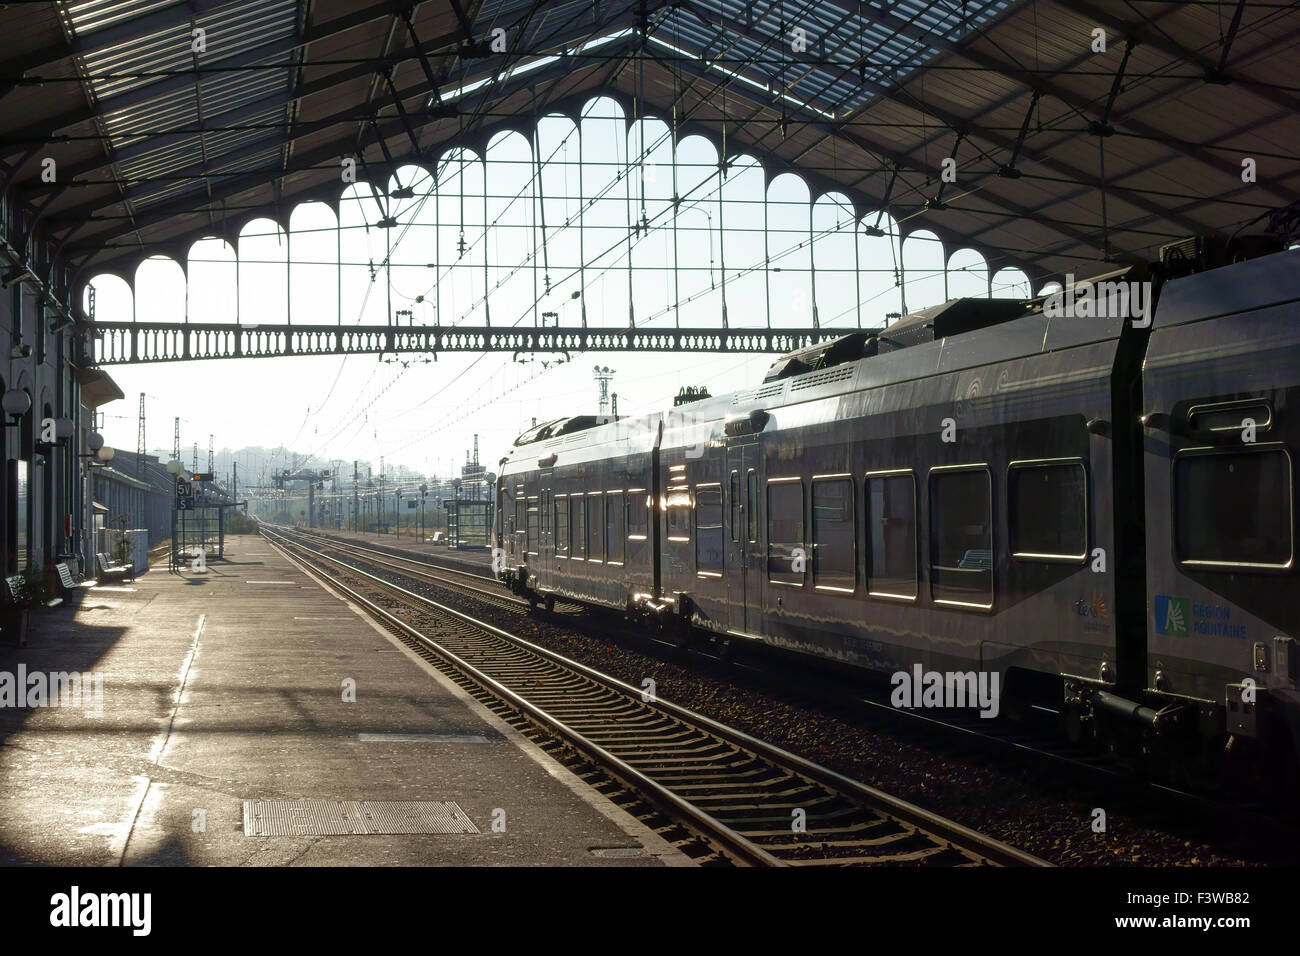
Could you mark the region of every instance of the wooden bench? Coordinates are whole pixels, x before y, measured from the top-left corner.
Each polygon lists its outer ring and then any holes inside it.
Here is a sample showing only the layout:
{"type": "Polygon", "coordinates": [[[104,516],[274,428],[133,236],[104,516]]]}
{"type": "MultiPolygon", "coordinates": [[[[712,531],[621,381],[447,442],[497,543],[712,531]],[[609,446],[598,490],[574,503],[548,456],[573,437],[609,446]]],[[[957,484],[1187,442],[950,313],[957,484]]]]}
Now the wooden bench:
{"type": "Polygon", "coordinates": [[[107,553],[97,553],[96,557],[100,570],[100,577],[107,579],[120,579],[128,576],[134,581],[134,566],[129,564],[113,565],[107,553]]]}

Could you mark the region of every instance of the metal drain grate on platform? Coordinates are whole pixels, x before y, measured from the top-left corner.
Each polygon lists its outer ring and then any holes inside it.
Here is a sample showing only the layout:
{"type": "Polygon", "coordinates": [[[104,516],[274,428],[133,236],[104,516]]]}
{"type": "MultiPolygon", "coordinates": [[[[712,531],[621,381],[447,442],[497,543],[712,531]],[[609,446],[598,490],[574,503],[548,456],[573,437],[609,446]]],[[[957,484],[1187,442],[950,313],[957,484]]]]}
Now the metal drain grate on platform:
{"type": "Polygon", "coordinates": [[[333,801],[312,799],[294,800],[250,800],[243,803],[244,830],[245,836],[309,836],[411,834],[478,834],[478,828],[455,802],[333,801]]]}

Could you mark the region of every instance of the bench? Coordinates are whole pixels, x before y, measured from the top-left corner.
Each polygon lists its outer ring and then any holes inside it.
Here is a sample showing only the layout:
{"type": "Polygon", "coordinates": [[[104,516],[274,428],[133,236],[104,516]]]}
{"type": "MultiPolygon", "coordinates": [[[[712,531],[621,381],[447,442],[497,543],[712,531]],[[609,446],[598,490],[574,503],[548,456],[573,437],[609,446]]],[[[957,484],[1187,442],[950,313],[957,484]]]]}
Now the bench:
{"type": "Polygon", "coordinates": [[[6,591],[5,597],[8,604],[15,606],[24,606],[29,607],[38,605],[50,608],[57,607],[63,603],[63,598],[55,597],[48,599],[30,599],[26,593],[26,577],[22,572],[4,578],[6,591]]]}
{"type": "Polygon", "coordinates": [[[38,605],[48,608],[53,608],[63,604],[63,598],[34,599],[28,594],[26,576],[22,572],[3,578],[3,613],[0,613],[0,633],[12,638],[18,646],[27,646],[28,617],[31,608],[38,605]]]}
{"type": "Polygon", "coordinates": [[[100,576],[106,579],[119,579],[129,576],[133,581],[135,574],[133,565],[128,564],[118,565],[112,564],[110,557],[105,553],[97,553],[96,557],[100,570],[100,576]]]}
{"type": "Polygon", "coordinates": [[[66,562],[60,562],[55,565],[59,578],[60,585],[65,595],[76,590],[77,584],[71,570],[70,565],[66,562]]]}

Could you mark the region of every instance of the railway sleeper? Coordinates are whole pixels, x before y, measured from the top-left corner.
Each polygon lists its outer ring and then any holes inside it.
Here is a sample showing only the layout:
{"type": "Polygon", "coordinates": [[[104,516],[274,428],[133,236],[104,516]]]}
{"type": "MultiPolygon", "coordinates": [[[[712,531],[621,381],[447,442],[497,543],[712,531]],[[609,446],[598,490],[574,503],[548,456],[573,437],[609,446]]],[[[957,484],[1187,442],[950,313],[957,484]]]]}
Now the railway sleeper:
{"type": "Polygon", "coordinates": [[[713,757],[717,755],[728,755],[735,751],[730,745],[705,738],[695,740],[681,741],[653,740],[639,742],[625,741],[609,742],[607,748],[627,752],[639,752],[644,751],[681,756],[695,755],[713,757]]]}
{"type": "Polygon", "coordinates": [[[689,770],[694,767],[702,767],[706,768],[743,766],[743,756],[739,754],[725,754],[719,757],[703,756],[688,756],[678,757],[659,754],[648,753],[629,755],[624,758],[630,764],[667,771],[674,769],[689,770]]]}
{"type": "MultiPolygon", "coordinates": [[[[619,721],[608,721],[600,719],[595,719],[587,722],[586,726],[594,733],[599,733],[614,737],[628,735],[667,734],[670,726],[666,720],[662,723],[652,723],[640,726],[628,726],[635,722],[619,721]]],[[[687,729],[678,733],[691,733],[687,729]]]]}
{"type": "MultiPolygon", "coordinates": [[[[871,821],[865,821],[845,826],[819,827],[816,831],[802,835],[805,841],[813,839],[855,844],[865,846],[880,846],[893,842],[916,831],[916,828],[904,826],[896,818],[880,817],[871,821]]],[[[772,830],[772,838],[789,838],[790,832],[788,827],[778,835],[772,830]]],[[[766,838],[759,835],[754,835],[756,842],[766,838]]]]}
{"type": "MultiPolygon", "coordinates": [[[[753,792],[755,788],[751,782],[743,781],[720,781],[695,784],[676,784],[673,789],[684,796],[694,795],[721,794],[728,792],[753,792]]],[[[774,781],[766,785],[765,789],[778,796],[787,794],[791,790],[776,790],[777,786],[788,786],[792,789],[807,786],[806,782],[792,776],[787,776],[784,780],[774,781]]]]}
{"type": "Polygon", "coordinates": [[[805,792],[802,796],[791,797],[783,794],[778,800],[775,795],[765,791],[751,794],[749,799],[738,799],[739,795],[733,794],[712,798],[702,798],[700,803],[709,807],[711,813],[719,817],[757,819],[750,815],[757,814],[767,815],[780,810],[788,811],[783,821],[788,827],[792,811],[801,810],[807,814],[806,820],[811,828],[816,826],[817,821],[831,818],[834,814],[859,809],[852,807],[831,808],[839,798],[834,794],[805,792]]]}
{"type": "MultiPolygon", "coordinates": [[[[773,810],[785,808],[790,811],[807,808],[797,804],[783,806],[779,804],[775,806],[761,805],[750,807],[740,807],[733,811],[725,808],[715,808],[714,815],[726,822],[732,820],[738,821],[733,829],[740,829],[767,826],[790,828],[792,815],[772,815],[773,810]]],[[[876,820],[882,818],[883,814],[868,808],[846,805],[837,809],[821,812],[815,815],[809,814],[805,822],[810,832],[815,832],[819,826],[826,825],[829,830],[855,819],[876,820]]]]}

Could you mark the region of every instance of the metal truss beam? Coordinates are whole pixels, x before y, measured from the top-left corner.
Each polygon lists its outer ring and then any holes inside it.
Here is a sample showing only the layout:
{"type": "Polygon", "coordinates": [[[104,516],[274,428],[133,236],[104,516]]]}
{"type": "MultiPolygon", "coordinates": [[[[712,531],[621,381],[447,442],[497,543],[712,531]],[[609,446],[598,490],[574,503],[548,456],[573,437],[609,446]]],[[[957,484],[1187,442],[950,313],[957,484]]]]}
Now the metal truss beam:
{"type": "Polygon", "coordinates": [[[1238,83],[1241,89],[1257,97],[1293,112],[1300,108],[1300,100],[1289,90],[1261,84],[1225,71],[1227,57],[1226,52],[1219,62],[1174,40],[1149,19],[1143,16],[1144,24],[1136,24],[1119,18],[1116,14],[1089,0],[1071,0],[1060,4],[1064,9],[1102,24],[1123,35],[1131,36],[1143,44],[1177,60],[1187,63],[1204,71],[1206,81],[1226,84],[1238,83]],[[1148,24],[1154,29],[1145,29],[1148,24]]]}
{"type": "MultiPolygon", "coordinates": [[[[924,101],[902,88],[897,89],[860,77],[857,82],[860,88],[903,107],[934,119],[968,139],[978,138],[1008,152],[1017,148],[1015,139],[981,128],[980,117],[964,117],[940,106],[924,101]]],[[[1018,149],[1025,157],[1058,174],[1098,189],[1104,188],[1099,176],[1022,141],[1018,149]]],[[[1109,188],[1112,195],[1147,212],[1166,217],[1194,234],[1211,231],[1206,225],[1175,212],[1137,193],[1112,184],[1109,188]]],[[[722,29],[748,36],[756,42],[763,42],[763,36],[754,34],[733,17],[716,17],[722,29]]],[[[1077,98],[1053,84],[1039,84],[1043,90],[1077,108],[1083,109],[1077,98]]],[[[1000,69],[970,49],[958,47],[954,52],[970,59],[991,70],[1000,69]]],[[[1116,118],[1116,123],[1123,122],[1147,136],[1159,135],[1152,128],[1127,119],[1116,118]]],[[[1222,168],[1227,162],[1222,157],[1212,156],[1203,160],[1222,168]]],[[[746,88],[737,88],[736,93],[749,94],[746,88]]],[[[1234,174],[1240,171],[1238,167],[1227,164],[1234,174]]]]}
{"type": "MultiPolygon", "coordinates": [[[[88,122],[104,114],[139,106],[154,99],[188,89],[194,82],[193,72],[186,71],[172,76],[157,79],[98,101],[94,106],[79,107],[6,136],[0,146],[0,152],[9,153],[31,142],[58,142],[57,131],[88,122]]],[[[405,5],[395,0],[373,4],[313,27],[303,35],[276,41],[230,57],[213,57],[208,65],[226,70],[268,62],[277,58],[286,58],[315,42],[331,39],[373,20],[397,15],[405,5]]],[[[327,76],[303,88],[299,95],[304,96],[331,88],[339,82],[374,73],[374,65],[363,64],[327,76]]],[[[460,36],[459,32],[426,42],[418,48],[406,48],[393,54],[390,60],[409,59],[420,53],[433,54],[458,41],[460,36]]],[[[292,68],[286,59],[286,70],[292,68]]]]}
{"type": "MultiPolygon", "coordinates": [[[[134,220],[100,231],[70,252],[93,251],[114,240],[134,233],[139,227],[157,224],[171,217],[219,207],[215,204],[296,173],[314,171],[321,163],[336,162],[348,151],[336,143],[296,155],[292,168],[286,170],[276,167],[243,175],[235,182],[214,187],[211,200],[197,194],[146,208],[134,220]]],[[[560,63],[509,82],[502,87],[502,95],[507,97],[517,92],[549,82],[560,82],[596,68],[604,64],[592,61],[575,65],[560,63]]],[[[106,200],[82,204],[50,218],[53,225],[64,227],[76,223],[102,224],[105,220],[93,216],[97,210],[113,206],[121,200],[106,200]]],[[[432,144],[420,155],[402,155],[400,162],[427,164],[434,162],[443,150],[467,143],[463,133],[432,144]]],[[[307,196],[316,196],[324,186],[342,192],[342,182],[315,184],[282,196],[281,204],[291,204],[307,196]]],[[[379,119],[380,137],[394,139],[405,134],[404,127],[395,119],[379,119]]],[[[199,238],[214,233],[210,226],[202,226],[181,236],[153,243],[156,247],[199,238]]],[[[489,133],[521,124],[511,123],[489,128],[489,133]]],[[[331,124],[343,121],[334,116],[325,120],[331,124]]],[[[356,110],[346,110],[347,115],[354,115],[356,110]]],[[[621,50],[630,40],[616,48],[621,50]]]]}
{"type": "Polygon", "coordinates": [[[249,326],[222,324],[126,323],[91,324],[94,365],[152,364],[198,360],[363,354],[436,354],[440,352],[564,353],[583,352],[668,352],[781,354],[860,330],[853,328],[645,328],[543,327],[339,325],[282,324],[249,326]]]}
{"type": "MultiPolygon", "coordinates": [[[[995,74],[1022,85],[1040,96],[1048,94],[1085,118],[1097,108],[1095,102],[1053,80],[1040,76],[1028,76],[1025,69],[975,48],[973,39],[957,42],[932,33],[917,24],[863,3],[859,11],[864,18],[950,54],[963,58],[995,74]]],[[[1212,151],[1190,143],[1168,142],[1164,132],[1131,113],[1113,118],[1113,124],[1129,128],[1140,137],[1163,142],[1173,151],[1234,176],[1241,172],[1237,165],[1212,151]]],[[[1082,2],[1073,1],[1064,7],[1075,13],[1087,8],[1093,17],[1129,40],[1128,50],[1138,41],[1177,58],[1188,59],[1205,68],[1208,76],[1215,70],[1213,62],[1148,36],[1136,25],[1110,17],[1082,2]]],[[[1297,103],[1293,98],[1271,96],[1275,92],[1266,88],[1255,92],[1272,102],[1295,110],[1297,103]]],[[[977,132],[1004,149],[1007,143],[984,133],[979,129],[982,116],[967,120],[971,132],[977,132]]],[[[1110,115],[1118,82],[1106,108],[1103,126],[1110,115]]],[[[911,103],[899,100],[913,108],[929,109],[914,98],[911,103]]],[[[1004,99],[998,104],[990,104],[987,113],[1008,101],[1004,99]]],[[[1147,212],[1162,214],[1148,207],[1147,212]]]]}
{"type": "MultiPolygon", "coordinates": [[[[869,154],[890,162],[904,172],[931,175],[934,171],[923,166],[919,160],[860,133],[847,129],[838,124],[821,120],[810,119],[801,122],[805,125],[831,136],[837,136],[843,141],[869,154]]],[[[1096,234],[1060,223],[1028,207],[992,192],[978,194],[981,200],[1000,207],[1018,218],[1036,222],[1063,236],[1072,239],[1086,249],[1100,250],[1100,239],[1096,234]]],[[[742,123],[732,135],[732,142],[738,146],[745,146],[761,155],[767,154],[772,148],[764,145],[770,131],[748,139],[743,134],[752,124],[742,123]]],[[[759,95],[743,86],[737,86],[733,92],[739,98],[766,109],[774,108],[759,95]]],[[[702,75],[707,72],[701,65],[688,64],[679,66],[681,72],[692,75],[702,75]]],[[[938,216],[928,215],[926,228],[942,225],[938,216]]],[[[1134,257],[1118,254],[1114,261],[1136,261],[1134,257]]]]}

